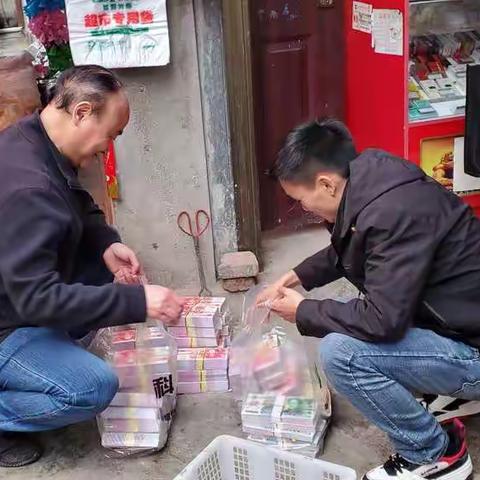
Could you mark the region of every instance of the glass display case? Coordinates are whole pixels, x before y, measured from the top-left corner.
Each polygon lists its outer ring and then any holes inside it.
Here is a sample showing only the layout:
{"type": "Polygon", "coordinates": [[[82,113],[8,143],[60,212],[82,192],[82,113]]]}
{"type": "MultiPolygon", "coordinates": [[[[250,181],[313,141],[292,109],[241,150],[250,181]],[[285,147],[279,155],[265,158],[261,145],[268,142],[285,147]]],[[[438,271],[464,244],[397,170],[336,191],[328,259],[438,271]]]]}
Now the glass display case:
{"type": "Polygon", "coordinates": [[[480,194],[468,177],[469,185],[465,186],[464,178],[465,168],[460,145],[465,134],[465,106],[471,107],[467,94],[466,81],[469,65],[480,64],[480,0],[361,0],[362,12],[372,12],[371,25],[364,18],[365,28],[359,29],[354,14],[359,9],[357,0],[346,0],[346,49],[347,91],[346,118],[359,150],[371,147],[383,149],[418,165],[428,174],[457,193],[480,215],[480,194]],[[397,24],[382,25],[382,41],[394,39],[397,48],[384,50],[377,48],[375,18],[401,18],[402,27],[399,35],[397,24]]]}
{"type": "Polygon", "coordinates": [[[480,64],[480,0],[411,0],[409,4],[409,29],[408,104],[409,118],[411,122],[464,115],[466,99],[466,73],[468,65],[480,64]]]}

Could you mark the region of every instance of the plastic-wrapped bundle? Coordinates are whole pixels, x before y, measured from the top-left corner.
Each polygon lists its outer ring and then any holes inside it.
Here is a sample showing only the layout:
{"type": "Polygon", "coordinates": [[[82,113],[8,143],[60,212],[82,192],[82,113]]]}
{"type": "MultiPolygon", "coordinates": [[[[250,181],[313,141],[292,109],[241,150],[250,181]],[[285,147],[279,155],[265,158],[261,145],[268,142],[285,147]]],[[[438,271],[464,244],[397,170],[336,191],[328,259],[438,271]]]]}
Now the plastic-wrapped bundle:
{"type": "Polygon", "coordinates": [[[230,335],[228,323],[229,317],[229,313],[227,307],[226,298],[222,297],[185,297],[185,303],[183,312],[177,324],[168,327],[169,332],[176,340],[178,348],[229,347],[230,339],[230,335]]]}
{"type": "Polygon", "coordinates": [[[141,324],[110,328],[100,331],[95,340],[93,350],[111,364],[118,376],[120,388],[109,407],[97,417],[102,446],[122,456],[158,451],[165,446],[176,405],[177,383],[177,371],[176,364],[177,348],[174,340],[161,325],[150,326],[141,324]]]}
{"type": "Polygon", "coordinates": [[[242,332],[233,339],[231,350],[230,371],[230,382],[236,398],[242,403],[242,427],[244,432],[251,440],[304,454],[310,456],[316,456],[321,450],[331,414],[330,394],[327,387],[321,388],[318,379],[310,370],[302,338],[298,335],[288,334],[286,330],[272,323],[269,306],[255,307],[255,299],[259,291],[255,289],[247,294],[244,311],[242,332]]]}
{"type": "Polygon", "coordinates": [[[229,314],[225,297],[196,297],[185,297],[185,304],[181,317],[177,323],[168,327],[168,332],[174,337],[179,349],[177,361],[179,381],[178,386],[178,393],[184,393],[225,392],[229,390],[228,368],[230,333],[228,324],[229,314]]]}

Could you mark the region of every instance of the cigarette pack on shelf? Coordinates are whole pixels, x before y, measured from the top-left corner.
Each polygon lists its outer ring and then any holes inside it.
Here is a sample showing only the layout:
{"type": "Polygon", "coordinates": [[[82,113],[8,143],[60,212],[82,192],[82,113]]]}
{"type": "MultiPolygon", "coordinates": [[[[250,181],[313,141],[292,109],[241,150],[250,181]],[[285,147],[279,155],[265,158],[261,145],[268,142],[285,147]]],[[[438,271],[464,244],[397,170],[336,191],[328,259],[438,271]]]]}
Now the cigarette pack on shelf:
{"type": "MultiPolygon", "coordinates": [[[[476,30],[437,34],[425,31],[420,35],[413,35],[410,42],[409,79],[409,118],[413,121],[424,120],[432,118],[463,114],[465,109],[466,83],[467,66],[480,63],[480,33],[476,30]],[[412,90],[412,85],[419,87],[412,90]]],[[[412,32],[418,31],[415,26],[412,32]]],[[[419,18],[416,14],[413,18],[419,18]]]]}
{"type": "Polygon", "coordinates": [[[297,335],[289,334],[281,327],[273,323],[268,306],[256,307],[254,301],[260,290],[255,289],[247,295],[243,318],[243,329],[232,342],[229,377],[236,398],[241,404],[242,429],[249,439],[287,450],[294,450],[305,455],[314,456],[318,455],[322,449],[331,413],[330,392],[326,386],[322,387],[319,377],[311,369],[306,357],[303,339],[297,335]]]}
{"type": "Polygon", "coordinates": [[[97,417],[102,446],[121,456],[160,450],[166,443],[176,405],[177,385],[177,370],[176,366],[177,348],[175,341],[162,326],[130,325],[129,326],[106,329],[98,333],[95,343],[95,352],[101,352],[104,359],[111,364],[119,379],[120,388],[108,408],[97,417]]]}

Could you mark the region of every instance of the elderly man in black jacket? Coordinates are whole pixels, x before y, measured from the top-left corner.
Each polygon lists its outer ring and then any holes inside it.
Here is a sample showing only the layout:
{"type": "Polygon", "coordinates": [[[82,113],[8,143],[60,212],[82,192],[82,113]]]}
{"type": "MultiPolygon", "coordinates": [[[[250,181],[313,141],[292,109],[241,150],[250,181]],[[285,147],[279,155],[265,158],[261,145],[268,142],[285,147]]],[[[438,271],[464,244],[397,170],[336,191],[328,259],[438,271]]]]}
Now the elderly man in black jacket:
{"type": "Polygon", "coordinates": [[[287,320],[296,322],[300,334],[324,338],[320,344],[320,360],[331,384],[371,421],[388,434],[397,452],[383,465],[365,474],[368,480],[387,480],[407,473],[418,477],[454,480],[464,480],[472,473],[472,463],[466,448],[464,427],[457,419],[442,425],[414,399],[412,392],[447,395],[462,399],[480,399],[480,222],[459,198],[428,177],[415,165],[379,150],[367,150],[357,155],[350,133],[343,124],[332,119],[300,126],[290,133],[276,163],[275,173],[286,193],[301,203],[304,209],[315,213],[327,220],[331,235],[331,245],[306,260],[263,292],[257,301],[270,300],[274,310],[287,320]],[[321,286],[345,276],[363,295],[346,303],[306,299],[293,288],[301,284],[307,291],[321,286]]]}
{"type": "Polygon", "coordinates": [[[106,224],[103,214],[77,180],[77,170],[105,152],[110,142],[122,133],[129,120],[129,104],[120,81],[109,71],[96,65],[72,68],[61,75],[49,104],[43,111],[26,118],[0,134],[0,464],[4,467],[22,466],[37,460],[41,453],[41,449],[21,434],[53,429],[92,418],[108,406],[118,387],[118,380],[107,364],[78,346],[74,339],[99,328],[145,321],[147,316],[163,322],[175,321],[180,315],[183,301],[171,291],[161,286],[145,286],[132,284],[142,271],[135,253],[120,241],[118,234],[106,224]],[[111,283],[115,276],[124,282],[111,283]]]}

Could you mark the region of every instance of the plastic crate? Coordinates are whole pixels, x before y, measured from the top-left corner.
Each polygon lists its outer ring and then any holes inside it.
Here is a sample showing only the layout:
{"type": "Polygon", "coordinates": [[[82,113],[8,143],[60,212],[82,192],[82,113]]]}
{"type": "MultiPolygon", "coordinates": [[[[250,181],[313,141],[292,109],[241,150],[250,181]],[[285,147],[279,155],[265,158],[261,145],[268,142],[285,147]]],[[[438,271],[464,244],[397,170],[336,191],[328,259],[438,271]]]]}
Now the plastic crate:
{"type": "Polygon", "coordinates": [[[341,466],[291,453],[260,445],[250,441],[230,436],[219,436],[196,457],[174,480],[357,480],[355,471],[347,467],[341,466]]]}

